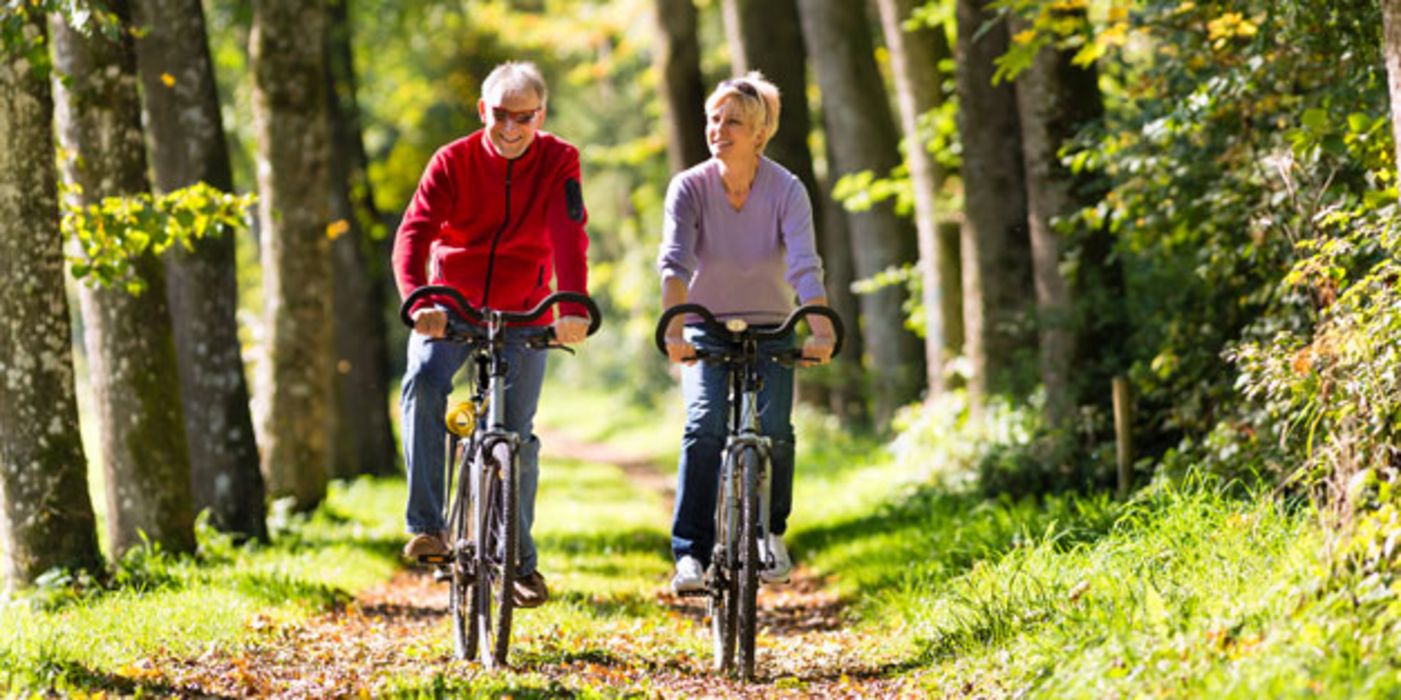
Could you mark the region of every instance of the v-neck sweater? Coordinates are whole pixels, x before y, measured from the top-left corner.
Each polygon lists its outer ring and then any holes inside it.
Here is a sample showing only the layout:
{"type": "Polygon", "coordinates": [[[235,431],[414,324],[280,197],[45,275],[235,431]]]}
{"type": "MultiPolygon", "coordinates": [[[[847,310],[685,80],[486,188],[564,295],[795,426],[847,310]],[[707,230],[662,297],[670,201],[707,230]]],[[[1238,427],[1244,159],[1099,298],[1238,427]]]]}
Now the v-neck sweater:
{"type": "Polygon", "coordinates": [[[798,302],[825,295],[822,262],[817,253],[810,201],[800,179],[773,161],[761,156],[746,202],[737,210],[729,202],[720,173],[720,162],[713,158],[680,173],[671,180],[665,199],[663,235],[657,266],[663,279],[678,278],[687,283],[689,301],[708,307],[719,318],[740,318],[755,324],[781,323],[798,302]]]}

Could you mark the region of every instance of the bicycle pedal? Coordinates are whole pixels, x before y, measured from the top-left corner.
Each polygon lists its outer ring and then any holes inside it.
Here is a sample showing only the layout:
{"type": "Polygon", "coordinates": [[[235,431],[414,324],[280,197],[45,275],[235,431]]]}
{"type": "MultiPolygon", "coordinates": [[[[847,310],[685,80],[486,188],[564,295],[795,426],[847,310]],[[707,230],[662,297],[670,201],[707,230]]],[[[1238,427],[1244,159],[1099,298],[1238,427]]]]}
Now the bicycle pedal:
{"type": "Polygon", "coordinates": [[[703,589],[680,591],[675,593],[677,596],[685,598],[705,597],[710,595],[710,591],[707,589],[701,588],[703,589]]]}
{"type": "Polygon", "coordinates": [[[418,564],[426,566],[446,566],[450,561],[449,555],[422,555],[417,558],[418,564]]]}

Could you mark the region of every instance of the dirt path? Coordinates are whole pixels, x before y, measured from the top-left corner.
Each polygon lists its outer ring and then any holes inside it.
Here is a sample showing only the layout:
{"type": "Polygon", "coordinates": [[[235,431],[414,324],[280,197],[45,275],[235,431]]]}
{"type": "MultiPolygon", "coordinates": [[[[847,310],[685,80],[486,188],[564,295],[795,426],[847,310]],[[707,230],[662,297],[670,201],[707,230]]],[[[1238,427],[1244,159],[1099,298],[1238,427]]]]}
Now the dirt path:
{"type": "MultiPolygon", "coordinates": [[[[855,632],[845,618],[845,603],[809,571],[799,566],[792,584],[761,590],[758,682],[745,685],[710,672],[708,658],[658,658],[645,639],[621,635],[595,641],[601,651],[583,655],[534,655],[537,659],[515,657],[510,679],[484,672],[475,664],[459,662],[443,651],[448,633],[446,588],[421,571],[404,571],[345,606],[300,625],[279,627],[259,618],[251,625],[267,627],[261,641],[247,648],[230,651],[212,650],[196,658],[154,660],[149,680],[181,694],[234,697],[369,697],[392,693],[396,686],[448,688],[441,694],[461,694],[453,689],[486,687],[489,693],[521,676],[518,697],[572,696],[586,690],[595,694],[679,698],[706,697],[916,697],[915,679],[886,679],[896,662],[881,639],[855,632]]],[[[670,491],[669,479],[647,460],[551,435],[549,455],[616,464],[637,482],[666,495],[670,491]]],[[[707,635],[701,601],[672,596],[664,581],[657,581],[655,599],[669,610],[678,634],[707,635]]],[[[549,646],[549,639],[527,638],[522,645],[549,646]]]]}

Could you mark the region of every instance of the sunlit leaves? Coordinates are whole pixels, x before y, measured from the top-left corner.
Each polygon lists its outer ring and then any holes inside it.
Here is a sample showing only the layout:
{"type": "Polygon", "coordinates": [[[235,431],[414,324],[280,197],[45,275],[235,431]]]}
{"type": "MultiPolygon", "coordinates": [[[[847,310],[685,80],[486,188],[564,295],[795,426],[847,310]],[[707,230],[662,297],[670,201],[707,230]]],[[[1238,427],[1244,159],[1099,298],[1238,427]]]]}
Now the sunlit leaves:
{"type": "Polygon", "coordinates": [[[108,197],[96,204],[81,207],[65,203],[63,230],[65,235],[75,240],[80,253],[69,258],[73,276],[95,285],[123,287],[133,294],[140,294],[145,289],[146,281],[134,273],[134,260],[147,252],[159,255],[175,244],[192,251],[196,241],[207,236],[231,235],[247,225],[247,211],[254,201],[254,195],[238,196],[222,192],[203,183],[199,183],[161,196],[146,194],[122,197],[108,197]]]}

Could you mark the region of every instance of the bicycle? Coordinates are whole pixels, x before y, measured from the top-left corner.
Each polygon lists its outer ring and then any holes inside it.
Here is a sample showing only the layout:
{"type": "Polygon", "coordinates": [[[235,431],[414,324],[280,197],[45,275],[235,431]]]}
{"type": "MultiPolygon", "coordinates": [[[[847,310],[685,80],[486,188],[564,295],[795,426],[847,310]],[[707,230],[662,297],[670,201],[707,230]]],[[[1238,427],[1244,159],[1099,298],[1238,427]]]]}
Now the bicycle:
{"type": "Polygon", "coordinates": [[[726,365],[730,390],[728,418],[729,428],[718,486],[715,519],[715,540],[703,590],[688,595],[706,595],[715,669],[723,673],[735,670],[737,645],[740,676],[747,681],[754,677],[758,571],[773,565],[772,554],[759,544],[767,541],[770,506],[770,439],[762,434],[758,406],[759,393],[762,389],[761,361],[770,360],[791,367],[806,359],[797,347],[777,353],[760,353],[761,341],[784,338],[792,332],[798,320],[816,314],[830,319],[835,335],[833,357],[841,348],[844,330],[838,315],[826,306],[805,305],[795,309],[777,329],[757,329],[740,319],[719,320],[704,306],[688,302],[668,308],[658,321],[654,339],[659,350],[666,356],[665,332],[676,315],[695,314],[712,336],[725,340],[722,352],[709,352],[697,348],[695,360],[726,365]]]}
{"type": "MultiPolygon", "coordinates": [[[[469,343],[475,370],[470,399],[447,413],[448,428],[445,492],[454,494],[444,505],[450,540],[446,557],[429,561],[445,569],[450,579],[450,615],[452,620],[455,656],[464,661],[476,656],[487,669],[507,664],[518,551],[519,504],[517,463],[521,436],[505,428],[505,380],[508,369],[503,353],[505,342],[504,329],[510,324],[529,324],[559,302],[583,304],[591,317],[587,335],[593,335],[601,324],[601,312],[588,296],[573,292],[554,292],[528,312],[510,312],[474,307],[453,287],[431,285],[418,288],[406,298],[400,310],[401,320],[411,329],[414,325],[410,311],[418,300],[435,294],[455,300],[457,309],[449,309],[449,327],[440,342],[469,343]]],[[[572,350],[554,343],[553,328],[546,327],[526,341],[528,348],[572,350]]]]}

